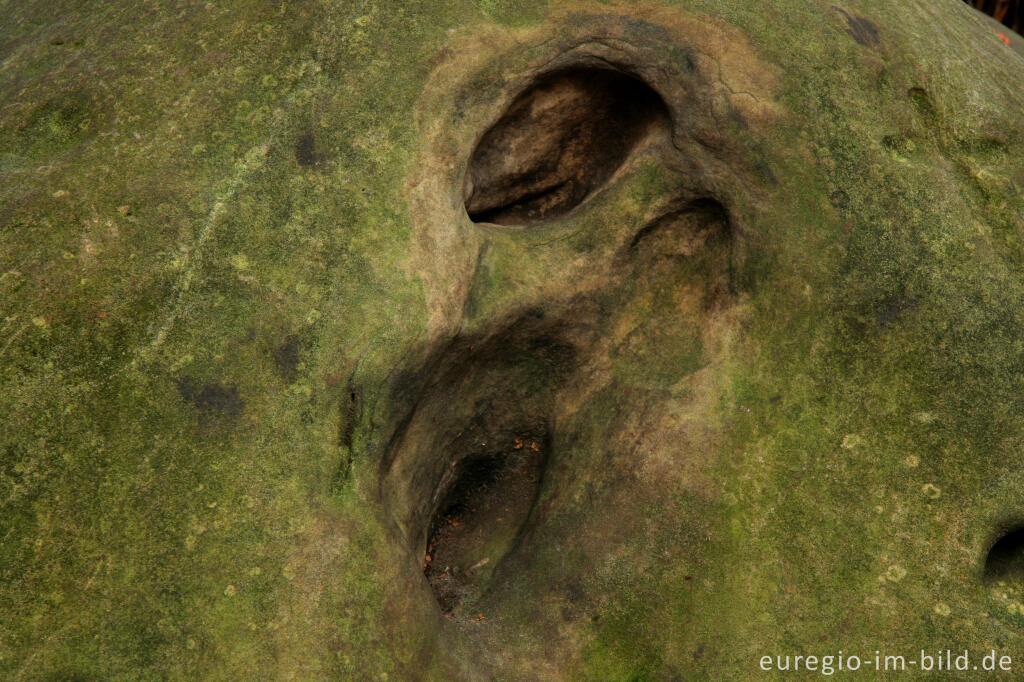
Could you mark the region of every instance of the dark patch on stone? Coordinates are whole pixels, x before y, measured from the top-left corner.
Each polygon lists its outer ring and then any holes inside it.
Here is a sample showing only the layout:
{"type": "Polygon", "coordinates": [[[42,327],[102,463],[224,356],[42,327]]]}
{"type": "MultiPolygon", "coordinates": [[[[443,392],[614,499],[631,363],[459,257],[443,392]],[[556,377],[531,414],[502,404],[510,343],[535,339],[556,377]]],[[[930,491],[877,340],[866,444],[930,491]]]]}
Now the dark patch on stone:
{"type": "Polygon", "coordinates": [[[298,335],[290,334],[272,351],[272,355],[279,374],[287,383],[292,383],[296,378],[299,361],[300,341],[298,335]]]}
{"type": "Polygon", "coordinates": [[[578,579],[574,578],[569,581],[565,584],[565,594],[567,599],[571,604],[575,605],[581,602],[585,595],[584,591],[578,579]]]}
{"type": "Polygon", "coordinates": [[[904,312],[912,310],[917,307],[918,303],[917,299],[904,299],[891,299],[885,302],[880,310],[876,313],[876,321],[879,327],[884,327],[896,321],[904,312]]]}
{"type": "Polygon", "coordinates": [[[730,106],[727,114],[729,119],[739,130],[744,131],[749,130],[749,124],[743,116],[739,109],[733,106],[730,106]]]}
{"type": "Polygon", "coordinates": [[[484,134],[470,158],[468,174],[473,187],[464,205],[472,221],[512,225],[526,225],[568,213],[610,178],[654,124],[669,122],[668,110],[659,95],[641,80],[612,69],[574,68],[545,75],[515,99],[502,117],[484,134]]]}
{"type": "MultiPolygon", "coordinates": [[[[560,376],[569,371],[576,361],[575,350],[571,344],[559,338],[557,333],[560,322],[550,318],[540,307],[525,310],[519,313],[513,322],[505,321],[506,331],[452,339],[445,347],[433,350],[419,368],[404,367],[396,372],[390,386],[388,402],[415,407],[409,403],[430,390],[437,390],[445,383],[454,383],[459,375],[475,366],[486,365],[495,369],[512,369],[525,360],[531,351],[540,351],[540,360],[554,376],[560,376]]],[[[386,458],[381,467],[386,468],[390,462],[386,458]]],[[[561,321],[569,326],[570,321],[561,321]]]]}
{"type": "Polygon", "coordinates": [[[753,167],[759,177],[765,182],[773,185],[778,183],[777,178],[769,163],[764,159],[758,159],[754,162],[753,167]]]}
{"type": "Polygon", "coordinates": [[[244,409],[245,403],[235,386],[212,383],[201,384],[191,377],[186,376],[177,381],[177,387],[180,395],[197,409],[205,416],[222,416],[232,420],[236,419],[244,409]]]}
{"type": "Polygon", "coordinates": [[[842,14],[846,19],[848,26],[847,33],[858,43],[864,46],[870,47],[879,44],[879,35],[877,26],[867,19],[859,16],[852,16],[843,9],[833,6],[833,8],[842,14]]]}
{"type": "Polygon", "coordinates": [[[297,163],[304,167],[316,167],[322,164],[322,159],[316,148],[316,141],[312,131],[304,131],[296,140],[294,153],[297,163]]]}

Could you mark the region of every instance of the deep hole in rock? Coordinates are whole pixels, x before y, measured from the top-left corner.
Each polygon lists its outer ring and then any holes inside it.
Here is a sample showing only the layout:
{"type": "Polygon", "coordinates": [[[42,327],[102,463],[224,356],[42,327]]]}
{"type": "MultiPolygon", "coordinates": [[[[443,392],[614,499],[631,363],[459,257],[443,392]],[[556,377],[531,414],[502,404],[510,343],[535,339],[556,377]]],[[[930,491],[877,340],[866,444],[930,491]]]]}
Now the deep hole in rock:
{"type": "Polygon", "coordinates": [[[1003,581],[1024,584],[1024,525],[1012,529],[1001,537],[990,549],[986,559],[984,570],[984,581],[989,584],[1003,581]]]}
{"type": "Polygon", "coordinates": [[[551,305],[549,310],[530,309],[519,312],[474,335],[453,338],[434,348],[413,370],[396,375],[392,389],[407,400],[410,412],[398,421],[381,463],[381,501],[399,539],[418,563],[441,611],[454,619],[474,619],[485,606],[486,595],[507,578],[508,558],[518,551],[535,524],[535,506],[541,492],[547,466],[554,460],[554,412],[557,390],[579,369],[580,353],[594,342],[600,309],[590,300],[551,305]]]}
{"type": "Polygon", "coordinates": [[[449,613],[458,605],[465,594],[490,573],[505,554],[512,548],[535,502],[549,449],[547,430],[534,428],[513,430],[490,450],[473,453],[453,463],[453,476],[430,523],[424,557],[424,572],[443,612],[449,613]]]}
{"type": "Polygon", "coordinates": [[[513,101],[506,113],[482,137],[470,159],[468,173],[472,189],[464,204],[472,221],[508,225],[526,225],[567,213],[607,181],[655,125],[668,125],[669,113],[661,97],[641,80],[616,70],[595,68],[574,68],[545,75],[513,101]]]}

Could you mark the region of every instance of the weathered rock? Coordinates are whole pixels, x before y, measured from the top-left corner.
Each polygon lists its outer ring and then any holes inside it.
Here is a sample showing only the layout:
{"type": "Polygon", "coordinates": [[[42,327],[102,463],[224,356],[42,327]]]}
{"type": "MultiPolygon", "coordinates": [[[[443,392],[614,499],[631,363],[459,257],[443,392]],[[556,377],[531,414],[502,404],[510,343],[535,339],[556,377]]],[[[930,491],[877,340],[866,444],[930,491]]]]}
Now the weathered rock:
{"type": "Polygon", "coordinates": [[[1016,656],[1024,641],[1024,419],[1024,55],[964,3],[845,2],[506,3],[481,0],[462,3],[304,3],[269,6],[7,3],[0,45],[0,396],[0,670],[5,679],[218,678],[759,679],[762,655],[857,655],[868,670],[877,651],[918,661],[922,649],[1016,656]]]}

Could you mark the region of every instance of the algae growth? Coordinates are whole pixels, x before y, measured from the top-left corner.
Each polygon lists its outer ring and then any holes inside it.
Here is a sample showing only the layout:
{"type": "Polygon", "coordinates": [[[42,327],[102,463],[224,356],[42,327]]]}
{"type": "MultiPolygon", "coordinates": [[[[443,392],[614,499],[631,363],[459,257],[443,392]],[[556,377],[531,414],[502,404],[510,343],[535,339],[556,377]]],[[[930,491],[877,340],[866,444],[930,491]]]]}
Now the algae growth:
{"type": "MultiPolygon", "coordinates": [[[[1024,622],[1017,543],[1022,514],[1024,263],[1024,58],[964,3],[702,1],[556,4],[491,1],[417,4],[401,3],[0,3],[0,385],[0,670],[6,679],[628,679],[761,678],[760,656],[958,648],[1020,655],[1024,622]],[[528,116],[517,139],[537,141],[529,179],[483,167],[478,176],[501,190],[497,207],[558,205],[500,225],[468,207],[473,152],[531,86],[591,71],[594,83],[627,81],[658,114],[618,117],[617,89],[589,95],[629,143],[591,178],[595,147],[582,144],[555,177],[528,116]],[[443,609],[423,568],[433,521],[446,500],[475,501],[512,471],[471,479],[448,473],[519,452],[516,439],[545,450],[527,466],[537,485],[505,490],[514,530],[495,530],[497,512],[468,526],[487,536],[449,551],[468,571],[457,607],[443,609]],[[559,196],[558,181],[583,189],[559,196]]],[[[549,125],[588,119],[569,107],[549,125]]]]}

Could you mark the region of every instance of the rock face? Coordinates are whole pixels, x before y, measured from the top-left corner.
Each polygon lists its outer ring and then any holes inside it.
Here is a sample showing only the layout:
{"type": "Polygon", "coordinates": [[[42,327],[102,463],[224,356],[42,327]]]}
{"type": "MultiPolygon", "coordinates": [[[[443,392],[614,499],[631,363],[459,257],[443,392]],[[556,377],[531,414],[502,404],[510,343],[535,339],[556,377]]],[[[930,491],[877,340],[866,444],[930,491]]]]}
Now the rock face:
{"type": "Polygon", "coordinates": [[[842,2],[507,3],[481,0],[457,3],[180,4],[157,9],[129,2],[8,4],[0,46],[0,383],[0,670],[5,679],[217,678],[232,679],[756,679],[785,663],[775,656],[853,656],[874,671],[876,651],[922,665],[921,649],[1016,656],[1024,642],[1024,141],[1024,55],[964,3],[842,2]]]}

